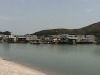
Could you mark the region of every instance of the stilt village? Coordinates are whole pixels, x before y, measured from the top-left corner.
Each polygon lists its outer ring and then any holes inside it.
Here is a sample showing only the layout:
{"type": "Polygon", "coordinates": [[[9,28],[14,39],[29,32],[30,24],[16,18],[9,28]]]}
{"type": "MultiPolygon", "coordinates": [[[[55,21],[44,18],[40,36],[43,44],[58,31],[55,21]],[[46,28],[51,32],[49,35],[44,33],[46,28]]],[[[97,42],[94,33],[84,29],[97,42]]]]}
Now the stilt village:
{"type": "Polygon", "coordinates": [[[38,44],[92,44],[96,43],[95,38],[95,36],[93,35],[75,35],[65,34],[55,35],[41,36],[27,34],[25,35],[15,35],[11,34],[11,35],[0,34],[0,42],[3,43],[23,43],[38,44]]]}

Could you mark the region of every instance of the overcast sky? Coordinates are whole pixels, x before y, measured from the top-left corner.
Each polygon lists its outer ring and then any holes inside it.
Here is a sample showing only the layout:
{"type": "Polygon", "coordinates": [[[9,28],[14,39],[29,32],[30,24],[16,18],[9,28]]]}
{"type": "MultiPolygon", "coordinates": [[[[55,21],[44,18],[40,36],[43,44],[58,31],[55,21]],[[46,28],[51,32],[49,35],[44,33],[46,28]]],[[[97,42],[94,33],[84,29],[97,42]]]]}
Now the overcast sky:
{"type": "Polygon", "coordinates": [[[0,31],[6,31],[6,30],[10,31],[14,34],[22,34],[33,33],[42,30],[46,29],[63,28],[69,29],[80,28],[100,21],[100,0],[0,0],[0,31]]]}

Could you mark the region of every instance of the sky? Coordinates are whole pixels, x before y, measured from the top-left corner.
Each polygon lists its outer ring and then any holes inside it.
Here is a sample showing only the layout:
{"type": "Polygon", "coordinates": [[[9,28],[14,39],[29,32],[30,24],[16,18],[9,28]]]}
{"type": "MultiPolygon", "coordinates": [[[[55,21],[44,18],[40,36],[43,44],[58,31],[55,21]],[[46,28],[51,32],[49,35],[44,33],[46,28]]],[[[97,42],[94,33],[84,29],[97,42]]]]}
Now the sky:
{"type": "Polygon", "coordinates": [[[19,35],[26,34],[30,34],[41,30],[48,29],[54,29],[58,28],[73,29],[80,28],[100,21],[100,0],[0,0],[0,31],[10,31],[14,34],[21,34],[19,35]]]}

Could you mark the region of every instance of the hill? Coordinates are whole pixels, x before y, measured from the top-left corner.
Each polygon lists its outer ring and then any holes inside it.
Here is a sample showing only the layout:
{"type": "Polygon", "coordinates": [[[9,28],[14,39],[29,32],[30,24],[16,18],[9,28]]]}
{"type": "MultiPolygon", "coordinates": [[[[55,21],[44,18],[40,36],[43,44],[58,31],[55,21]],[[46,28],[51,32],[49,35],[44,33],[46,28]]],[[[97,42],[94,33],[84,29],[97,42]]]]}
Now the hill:
{"type": "Polygon", "coordinates": [[[82,34],[91,34],[97,36],[95,37],[100,37],[100,22],[96,23],[95,23],[85,27],[78,29],[78,32],[82,34]]]}
{"type": "Polygon", "coordinates": [[[46,36],[49,35],[63,34],[91,34],[97,36],[95,37],[100,37],[100,22],[96,23],[95,23],[85,27],[77,29],[52,29],[44,30],[33,33],[35,35],[41,36],[42,35],[46,36]]]}
{"type": "Polygon", "coordinates": [[[40,36],[45,35],[43,36],[54,35],[61,34],[72,33],[72,30],[68,29],[47,29],[49,30],[44,30],[36,32],[33,34],[36,35],[40,36]]]}
{"type": "Polygon", "coordinates": [[[82,28],[76,29],[53,29],[43,30],[33,33],[33,35],[42,36],[42,35],[46,36],[51,35],[64,34],[77,34],[75,35],[80,34],[89,35],[87,34],[91,35],[95,35],[96,37],[97,44],[98,43],[100,43],[100,22],[96,23],[95,23],[82,28]]]}

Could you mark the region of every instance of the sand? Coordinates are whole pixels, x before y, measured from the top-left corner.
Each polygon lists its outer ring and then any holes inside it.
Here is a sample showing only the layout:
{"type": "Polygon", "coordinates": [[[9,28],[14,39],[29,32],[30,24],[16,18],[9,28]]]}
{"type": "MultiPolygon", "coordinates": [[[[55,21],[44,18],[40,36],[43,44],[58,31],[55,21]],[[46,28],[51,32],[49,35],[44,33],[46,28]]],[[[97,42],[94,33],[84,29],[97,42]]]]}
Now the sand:
{"type": "Polygon", "coordinates": [[[15,63],[10,61],[8,61],[4,59],[0,58],[0,75],[48,75],[46,74],[36,70],[32,69],[29,68],[15,63]]]}

